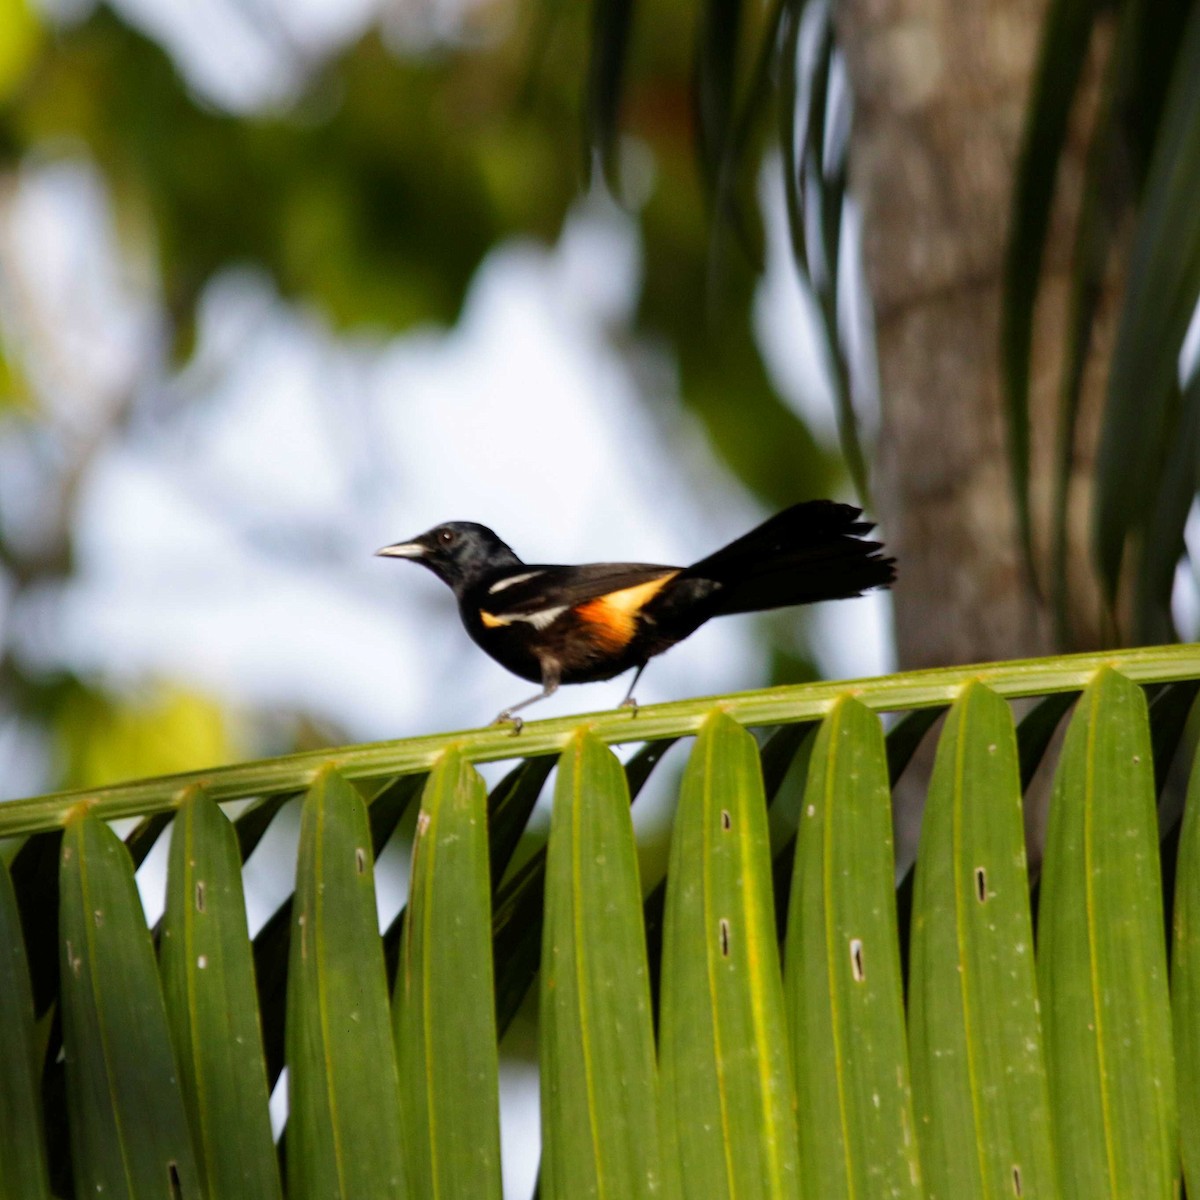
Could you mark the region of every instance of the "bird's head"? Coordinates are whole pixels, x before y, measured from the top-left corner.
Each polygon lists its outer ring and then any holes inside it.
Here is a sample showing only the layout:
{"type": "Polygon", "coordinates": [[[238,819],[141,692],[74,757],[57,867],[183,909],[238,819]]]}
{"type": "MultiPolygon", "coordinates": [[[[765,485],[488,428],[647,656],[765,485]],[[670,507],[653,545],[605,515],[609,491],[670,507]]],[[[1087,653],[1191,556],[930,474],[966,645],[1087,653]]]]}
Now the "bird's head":
{"type": "Polygon", "coordinates": [[[409,559],[420,563],[453,589],[457,595],[498,569],[519,564],[521,560],[492,530],[478,523],[455,521],[442,524],[410,540],[383,547],[375,552],[379,556],[409,559]]]}

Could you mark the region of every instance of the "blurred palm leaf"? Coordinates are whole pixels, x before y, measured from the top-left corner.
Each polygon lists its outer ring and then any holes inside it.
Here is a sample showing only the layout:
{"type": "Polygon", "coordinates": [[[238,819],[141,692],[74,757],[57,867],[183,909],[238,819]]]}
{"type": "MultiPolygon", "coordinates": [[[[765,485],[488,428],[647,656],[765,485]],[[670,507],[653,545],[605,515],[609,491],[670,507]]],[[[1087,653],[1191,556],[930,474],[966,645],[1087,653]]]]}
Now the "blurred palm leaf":
{"type": "Polygon", "coordinates": [[[1095,548],[1105,584],[1115,594],[1126,543],[1133,535],[1174,547],[1182,543],[1183,511],[1160,491],[1160,479],[1171,474],[1174,454],[1190,455],[1185,464],[1190,493],[1196,489],[1194,438],[1177,435],[1185,422],[1180,403],[1200,404],[1200,392],[1193,388],[1180,395],[1180,353],[1200,295],[1200,212],[1195,202],[1194,182],[1200,175],[1200,4],[1194,7],[1175,62],[1150,165],[1140,218],[1130,255],[1129,280],[1112,365],[1100,453],[1095,504],[1095,548]],[[1160,519],[1165,512],[1170,518],[1170,528],[1160,519]]]}
{"type": "MultiPolygon", "coordinates": [[[[685,396],[710,426],[713,442],[732,467],[765,497],[776,497],[774,456],[763,448],[786,445],[804,459],[784,467],[785,493],[792,495],[799,477],[807,490],[818,489],[816,472],[828,472],[806,428],[780,408],[772,390],[759,397],[757,347],[741,338],[740,323],[764,260],[759,184],[762,168],[777,153],[783,161],[790,240],[801,282],[814,299],[823,363],[835,400],[843,454],[858,495],[867,500],[867,472],[847,350],[840,325],[843,306],[839,265],[847,159],[844,123],[830,121],[831,69],[837,55],[828,5],[812,5],[818,47],[801,49],[801,26],[808,0],[780,0],[752,6],[737,0],[706,0],[696,13],[691,79],[692,140],[706,211],[682,211],[679,197],[690,191],[692,181],[681,177],[678,141],[664,142],[659,121],[651,126],[650,140],[665,180],[642,215],[650,257],[641,320],[655,334],[667,332],[681,357],[685,396]],[[663,289],[690,297],[681,314],[669,312],[656,294],[663,289]],[[659,192],[674,196],[668,226],[657,215],[659,192]],[[690,263],[688,253],[698,237],[709,246],[702,264],[690,263]],[[758,426],[756,461],[743,449],[745,431],[758,426]],[[702,298],[708,320],[696,321],[695,310],[702,298]],[[674,252],[659,262],[658,241],[674,252]],[[709,335],[719,325],[718,349],[709,335]],[[693,279],[687,268],[703,266],[693,279]],[[806,212],[816,217],[806,228],[806,212]]],[[[638,8],[631,0],[596,0],[587,100],[589,151],[604,166],[618,195],[622,193],[613,166],[622,129],[618,116],[624,92],[636,97],[639,83],[630,36],[638,8]]],[[[627,118],[630,133],[646,135],[636,111],[627,118]]],[[[664,14],[654,13],[661,31],[664,14]]],[[[661,70],[662,52],[653,59],[661,70]]]]}
{"type": "MultiPolygon", "coordinates": [[[[1176,564],[1184,554],[1183,529],[1197,487],[1196,446],[1200,392],[1179,358],[1200,294],[1200,218],[1192,199],[1200,152],[1200,6],[1186,0],[1160,5],[1124,0],[1116,6],[1116,29],[1105,64],[1101,98],[1090,124],[1085,176],[1075,226],[1066,339],[1063,346],[1053,501],[1050,578],[1060,641],[1069,645],[1072,634],[1066,585],[1068,486],[1077,450],[1079,403],[1100,298],[1120,242],[1113,234],[1131,211],[1137,216],[1133,237],[1120,269],[1126,277],[1101,429],[1091,527],[1093,558],[1108,602],[1114,607],[1123,579],[1133,580],[1133,619],[1121,636],[1144,643],[1175,636],[1170,604],[1176,564]]],[[[1003,313],[1002,353],[1009,431],[1010,462],[1026,555],[1033,565],[1033,518],[1030,506],[1030,386],[1032,335],[1043,257],[1068,126],[1079,100],[1095,27],[1111,6],[1093,0],[1054,0],[1048,11],[1015,186],[1003,313]]]]}
{"type": "MultiPolygon", "coordinates": [[[[32,894],[22,849],[13,859],[17,891],[0,878],[0,923],[10,1034],[0,1058],[0,1100],[22,1152],[0,1158],[0,1195],[48,1194],[39,1152],[42,1119],[53,1124],[58,1052],[42,1052],[34,1020],[64,1009],[71,1147],[50,1185],[144,1179],[152,1194],[279,1194],[235,831],[212,801],[290,795],[306,780],[295,898],[286,915],[289,1098],[286,1194],[453,1194],[468,1186],[499,1194],[496,1038],[539,969],[525,932],[540,929],[545,1194],[741,1194],[740,1177],[773,1180],[771,1194],[854,1195],[883,1172],[896,1195],[1166,1195],[1197,1162],[1194,1107],[1173,1083],[1195,1079],[1196,787],[1178,840],[1153,803],[1200,679],[1200,650],[1177,647],[913,673],[847,684],[817,684],[526,725],[519,738],[495,729],[304,755],[83,793],[34,798],[0,807],[0,828],[36,849],[62,825],[59,929],[17,915],[32,894]],[[422,803],[397,982],[389,1016],[371,865],[378,842],[356,777],[392,825],[431,767],[422,803]],[[1022,764],[1006,697],[1048,696],[1022,725],[1022,753],[1039,758],[1067,705],[1080,694],[1057,769],[1034,952],[1021,823],[1022,764]],[[909,920],[896,921],[888,793],[929,718],[945,709],[909,920]],[[698,733],[683,780],[665,896],[639,883],[629,805],[673,737],[698,733]],[[147,818],[176,812],[159,978],[133,879],[134,861],[101,818],[142,812],[133,840],[149,841],[147,818]],[[561,753],[548,855],[532,854],[496,891],[485,831],[507,846],[561,753]],[[1163,880],[1175,880],[1174,1036],[1168,1018],[1163,880]],[[64,981],[32,986],[25,950],[59,943],[64,981]],[[487,802],[471,761],[512,757],[525,756],[487,802]],[[770,844],[767,807],[798,803],[799,836],[770,844]],[[794,854],[780,969],[778,865],[794,854]],[[912,713],[886,748],[877,712],[912,713]],[[623,772],[605,742],[645,741],[623,772]],[[656,1060],[650,976],[662,972],[656,1060]],[[744,724],[779,726],[759,749],[744,724]],[[1148,705],[1141,686],[1181,680],[1148,705]]],[[[284,1020],[277,1001],[261,1010],[268,1044],[284,1020]]]]}

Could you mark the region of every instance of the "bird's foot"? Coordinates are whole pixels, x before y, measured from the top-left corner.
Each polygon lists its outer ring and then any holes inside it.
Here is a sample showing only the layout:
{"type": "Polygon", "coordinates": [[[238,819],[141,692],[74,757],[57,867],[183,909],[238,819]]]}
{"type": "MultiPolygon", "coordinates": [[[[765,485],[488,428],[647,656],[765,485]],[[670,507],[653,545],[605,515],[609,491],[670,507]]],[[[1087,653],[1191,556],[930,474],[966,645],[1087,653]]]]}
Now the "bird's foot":
{"type": "Polygon", "coordinates": [[[521,717],[514,715],[511,710],[506,709],[499,713],[492,723],[492,725],[503,725],[507,724],[512,726],[512,731],[514,736],[519,735],[522,730],[524,725],[524,721],[521,717]]]}
{"type": "Polygon", "coordinates": [[[639,703],[633,695],[628,695],[621,703],[619,707],[623,709],[630,709],[635,717],[639,709],[639,703]]]}

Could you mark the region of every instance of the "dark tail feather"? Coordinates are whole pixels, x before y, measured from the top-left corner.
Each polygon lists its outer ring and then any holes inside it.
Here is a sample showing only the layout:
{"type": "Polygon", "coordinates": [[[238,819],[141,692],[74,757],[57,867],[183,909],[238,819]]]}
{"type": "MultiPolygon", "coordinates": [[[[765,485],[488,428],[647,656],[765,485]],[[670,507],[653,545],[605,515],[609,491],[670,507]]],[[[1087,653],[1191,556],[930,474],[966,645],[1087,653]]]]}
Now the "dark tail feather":
{"type": "Polygon", "coordinates": [[[764,610],[825,600],[858,596],[872,588],[889,586],[895,578],[894,559],[882,556],[883,545],[863,539],[874,527],[861,519],[861,509],[825,500],[800,503],[782,512],[717,552],[685,569],[681,577],[711,579],[723,585],[714,595],[717,615],[764,610]]]}

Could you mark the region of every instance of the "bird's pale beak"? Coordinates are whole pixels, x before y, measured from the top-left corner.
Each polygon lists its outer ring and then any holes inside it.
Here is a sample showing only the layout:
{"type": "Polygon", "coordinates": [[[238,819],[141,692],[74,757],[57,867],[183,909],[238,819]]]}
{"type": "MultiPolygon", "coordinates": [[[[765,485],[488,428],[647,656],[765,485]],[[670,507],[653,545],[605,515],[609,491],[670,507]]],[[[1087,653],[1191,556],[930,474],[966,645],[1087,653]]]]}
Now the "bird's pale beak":
{"type": "Polygon", "coordinates": [[[413,559],[418,559],[426,555],[428,549],[419,542],[404,542],[383,547],[375,552],[375,556],[393,557],[413,559]]]}

